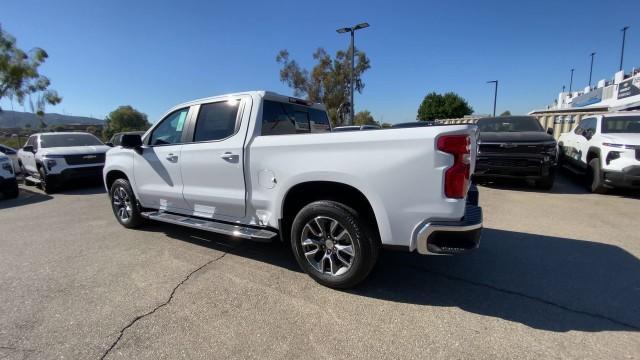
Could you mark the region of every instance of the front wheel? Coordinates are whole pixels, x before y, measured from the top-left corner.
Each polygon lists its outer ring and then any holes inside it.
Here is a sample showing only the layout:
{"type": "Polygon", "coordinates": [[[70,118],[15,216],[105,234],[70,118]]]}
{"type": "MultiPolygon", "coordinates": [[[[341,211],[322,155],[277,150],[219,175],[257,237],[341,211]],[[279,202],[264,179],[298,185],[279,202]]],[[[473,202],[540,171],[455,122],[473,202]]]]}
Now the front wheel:
{"type": "Polygon", "coordinates": [[[355,286],[366,278],[377,261],[379,247],[370,225],[354,210],[340,203],[332,201],[317,201],[307,205],[300,210],[293,221],[291,232],[291,239],[293,252],[300,267],[318,283],[333,288],[345,289],[355,286]]]}
{"type": "Polygon", "coordinates": [[[41,166],[38,170],[39,174],[40,182],[40,186],[42,190],[43,191],[47,194],[51,194],[55,192],[57,188],[57,184],[54,181],[54,180],[49,177],[45,174],[44,170],[41,166]]]}
{"type": "Polygon", "coordinates": [[[586,182],[587,189],[593,193],[603,194],[607,192],[607,189],[604,185],[603,173],[602,172],[600,160],[599,158],[595,158],[589,161],[587,173],[587,184],[586,182]]]}
{"type": "Polygon", "coordinates": [[[109,192],[113,212],[118,222],[126,228],[135,228],[141,225],[144,220],[141,215],[136,199],[129,182],[125,179],[117,179],[112,185],[109,192]]]}
{"type": "Polygon", "coordinates": [[[536,180],[535,184],[538,189],[544,190],[548,190],[552,189],[553,186],[555,181],[555,169],[551,168],[549,171],[548,175],[540,179],[536,180]]]}

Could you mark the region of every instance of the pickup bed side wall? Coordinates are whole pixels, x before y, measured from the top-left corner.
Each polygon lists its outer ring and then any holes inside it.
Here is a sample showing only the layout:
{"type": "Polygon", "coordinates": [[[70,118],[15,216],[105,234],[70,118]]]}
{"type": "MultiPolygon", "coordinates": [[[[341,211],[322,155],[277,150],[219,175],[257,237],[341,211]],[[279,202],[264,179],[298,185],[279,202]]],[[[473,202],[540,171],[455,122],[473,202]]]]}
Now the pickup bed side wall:
{"type": "MultiPolygon", "coordinates": [[[[356,188],[364,194],[374,210],[383,244],[413,246],[412,239],[414,228],[426,219],[460,219],[464,214],[465,200],[446,199],[443,195],[443,171],[453,163],[452,156],[435,150],[435,138],[442,133],[460,133],[469,134],[473,131],[467,126],[448,126],[446,127],[397,129],[375,131],[271,136],[257,136],[250,142],[246,158],[250,169],[248,183],[248,203],[262,223],[277,228],[282,214],[281,205],[289,189],[300,183],[310,181],[325,181],[342,183],[356,188]]],[[[470,160],[475,161],[475,153],[470,160]]]]}

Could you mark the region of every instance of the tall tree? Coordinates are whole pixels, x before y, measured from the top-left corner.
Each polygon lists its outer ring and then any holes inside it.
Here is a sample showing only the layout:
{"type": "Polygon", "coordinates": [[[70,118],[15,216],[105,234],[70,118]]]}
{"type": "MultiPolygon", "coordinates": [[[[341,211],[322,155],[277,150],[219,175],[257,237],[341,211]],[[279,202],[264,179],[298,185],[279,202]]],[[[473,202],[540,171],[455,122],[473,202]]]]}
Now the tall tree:
{"type": "MultiPolygon", "coordinates": [[[[351,66],[351,50],[345,51],[339,50],[333,58],[322,48],[318,48],[312,56],[316,63],[310,71],[302,68],[295,60],[290,59],[288,50],[281,50],[275,60],[283,66],[280,72],[280,80],[294,90],[294,96],[305,97],[310,101],[324,103],[334,127],[340,123],[340,113],[349,113],[349,92],[351,80],[350,76],[351,66]]],[[[361,94],[365,86],[362,80],[362,74],[371,67],[370,62],[365,53],[356,49],[355,54],[356,58],[354,76],[354,85],[357,92],[361,94]]]]}
{"type": "Polygon", "coordinates": [[[35,48],[27,52],[17,47],[15,37],[2,30],[0,25],[0,99],[5,98],[12,100],[16,100],[20,105],[24,105],[24,101],[28,98],[32,111],[40,115],[44,115],[44,109],[46,104],[54,105],[60,103],[62,99],[54,90],[49,89],[50,81],[48,78],[40,74],[38,70],[48,57],[48,55],[42,48],[35,48]],[[34,104],[33,100],[34,96],[36,100],[34,104]]]}
{"type": "Polygon", "coordinates": [[[507,110],[503,112],[499,115],[502,116],[510,116],[512,115],[510,111],[508,110],[507,110]]]}
{"type": "Polygon", "coordinates": [[[103,130],[103,138],[108,139],[114,134],[119,132],[147,130],[151,125],[148,121],[147,115],[135,109],[129,105],[121,106],[109,114],[105,120],[105,126],[103,130]]]}
{"type": "Polygon", "coordinates": [[[417,120],[426,121],[432,121],[438,119],[446,119],[459,118],[473,113],[473,108],[469,105],[465,99],[453,92],[448,92],[442,95],[434,92],[432,92],[426,95],[419,107],[417,116],[417,120]]]}
{"type": "Polygon", "coordinates": [[[354,125],[378,125],[378,124],[368,110],[364,110],[359,112],[355,115],[354,121],[354,125]]]}

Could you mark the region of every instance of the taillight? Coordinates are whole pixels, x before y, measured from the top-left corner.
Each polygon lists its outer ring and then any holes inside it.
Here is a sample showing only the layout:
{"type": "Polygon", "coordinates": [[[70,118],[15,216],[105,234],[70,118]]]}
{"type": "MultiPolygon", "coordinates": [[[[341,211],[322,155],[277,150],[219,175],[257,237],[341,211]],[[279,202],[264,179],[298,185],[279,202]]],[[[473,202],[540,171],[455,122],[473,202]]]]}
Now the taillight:
{"type": "Polygon", "coordinates": [[[446,170],[444,180],[444,191],[446,197],[460,199],[464,198],[469,187],[470,169],[470,137],[467,135],[443,135],[438,138],[437,143],[438,150],[454,155],[454,164],[446,170]]]}

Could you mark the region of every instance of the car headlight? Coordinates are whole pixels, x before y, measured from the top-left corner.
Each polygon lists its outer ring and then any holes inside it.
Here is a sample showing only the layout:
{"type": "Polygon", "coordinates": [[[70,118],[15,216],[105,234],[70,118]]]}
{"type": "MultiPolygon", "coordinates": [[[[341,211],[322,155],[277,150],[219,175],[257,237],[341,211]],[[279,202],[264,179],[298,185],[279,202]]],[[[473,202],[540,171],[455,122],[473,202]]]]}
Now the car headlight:
{"type": "Polygon", "coordinates": [[[51,170],[53,167],[57,165],[57,164],[56,160],[52,159],[45,159],[45,162],[48,170],[51,170]]]}
{"type": "Polygon", "coordinates": [[[6,170],[7,171],[11,174],[13,174],[13,167],[11,163],[12,162],[3,162],[2,165],[2,169],[6,170]]]}

